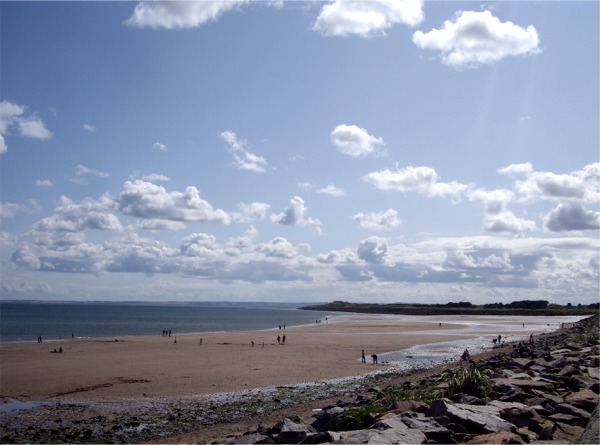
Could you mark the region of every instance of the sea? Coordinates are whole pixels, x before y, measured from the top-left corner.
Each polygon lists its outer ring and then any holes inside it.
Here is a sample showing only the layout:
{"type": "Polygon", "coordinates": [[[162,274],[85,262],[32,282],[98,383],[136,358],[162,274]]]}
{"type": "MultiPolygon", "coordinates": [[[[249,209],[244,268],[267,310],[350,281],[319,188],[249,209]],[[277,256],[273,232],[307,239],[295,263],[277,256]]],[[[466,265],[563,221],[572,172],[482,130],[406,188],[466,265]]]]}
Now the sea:
{"type": "Polygon", "coordinates": [[[97,338],[120,338],[124,336],[153,335],[162,335],[162,330],[171,330],[173,334],[188,334],[206,332],[238,331],[276,329],[283,325],[292,326],[311,324],[332,317],[332,313],[297,309],[297,305],[258,303],[254,304],[218,303],[208,304],[188,303],[89,303],[0,302],[0,342],[17,342],[36,341],[40,334],[45,342],[70,338],[84,339],[97,338]]]}

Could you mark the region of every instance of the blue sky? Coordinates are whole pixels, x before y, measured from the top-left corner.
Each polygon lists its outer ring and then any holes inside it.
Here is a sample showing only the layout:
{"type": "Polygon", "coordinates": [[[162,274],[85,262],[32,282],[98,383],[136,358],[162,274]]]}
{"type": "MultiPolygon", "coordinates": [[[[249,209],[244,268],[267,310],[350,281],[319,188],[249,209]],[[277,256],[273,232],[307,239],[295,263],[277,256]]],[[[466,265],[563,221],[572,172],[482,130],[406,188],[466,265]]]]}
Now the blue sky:
{"type": "Polygon", "coordinates": [[[424,302],[470,301],[475,304],[532,299],[588,304],[598,301],[600,252],[599,71],[599,2],[434,2],[414,0],[326,1],[214,1],[194,2],[0,2],[1,38],[0,141],[1,299],[309,301],[424,302]]]}

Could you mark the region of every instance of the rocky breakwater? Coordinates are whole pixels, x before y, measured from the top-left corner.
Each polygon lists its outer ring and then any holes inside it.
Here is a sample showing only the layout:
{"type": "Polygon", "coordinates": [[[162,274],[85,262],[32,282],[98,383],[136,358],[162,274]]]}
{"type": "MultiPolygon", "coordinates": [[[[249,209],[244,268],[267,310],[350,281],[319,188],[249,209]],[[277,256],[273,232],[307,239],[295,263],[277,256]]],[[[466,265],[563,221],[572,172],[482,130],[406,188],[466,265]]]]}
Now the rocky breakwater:
{"type": "Polygon", "coordinates": [[[261,443],[311,444],[324,443],[414,444],[491,443],[600,443],[598,410],[600,374],[599,320],[597,315],[581,321],[572,328],[537,337],[526,343],[513,344],[511,351],[459,363],[440,374],[426,379],[400,381],[385,388],[373,388],[349,401],[342,400],[316,411],[311,418],[288,417],[271,427],[260,426],[229,443],[261,443]]]}

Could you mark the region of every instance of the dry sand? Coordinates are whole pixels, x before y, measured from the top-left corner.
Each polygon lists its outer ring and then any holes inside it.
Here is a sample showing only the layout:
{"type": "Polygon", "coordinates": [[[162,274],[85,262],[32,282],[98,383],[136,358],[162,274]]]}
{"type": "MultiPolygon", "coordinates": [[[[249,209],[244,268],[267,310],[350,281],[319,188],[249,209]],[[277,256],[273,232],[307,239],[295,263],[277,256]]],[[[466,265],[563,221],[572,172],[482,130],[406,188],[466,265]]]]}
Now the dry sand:
{"type": "MultiPolygon", "coordinates": [[[[0,344],[0,396],[24,401],[61,400],[108,400],[173,397],[208,394],[331,379],[367,373],[387,365],[372,366],[370,355],[399,350],[420,344],[471,338],[481,333],[466,327],[464,317],[432,317],[422,321],[398,321],[394,317],[366,316],[340,316],[327,323],[263,331],[214,333],[165,337],[130,337],[96,340],[72,340],[38,343],[16,343],[0,344]],[[367,355],[367,364],[360,363],[361,348],[367,355]],[[277,335],[286,336],[285,344],[277,344],[277,335]],[[63,353],[50,353],[53,349],[63,347],[63,353]]],[[[476,321],[476,317],[470,317],[469,322],[476,321]]]]}

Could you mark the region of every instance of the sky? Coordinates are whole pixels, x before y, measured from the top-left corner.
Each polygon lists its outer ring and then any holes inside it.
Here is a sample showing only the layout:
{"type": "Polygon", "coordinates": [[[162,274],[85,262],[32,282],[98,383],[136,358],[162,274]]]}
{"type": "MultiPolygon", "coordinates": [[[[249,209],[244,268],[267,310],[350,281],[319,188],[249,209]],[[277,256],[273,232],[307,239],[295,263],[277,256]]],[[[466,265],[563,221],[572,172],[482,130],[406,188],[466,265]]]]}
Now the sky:
{"type": "Polygon", "coordinates": [[[467,301],[476,304],[536,299],[561,304],[589,304],[599,302],[600,228],[599,1],[466,1],[376,0],[290,1],[216,0],[196,2],[74,2],[0,2],[0,256],[1,300],[207,301],[441,303],[467,301]]]}

